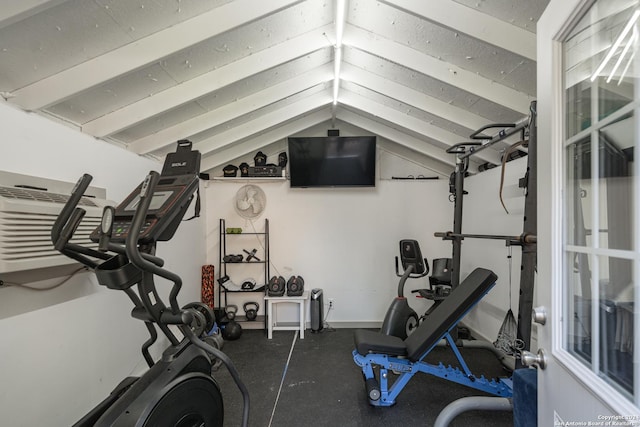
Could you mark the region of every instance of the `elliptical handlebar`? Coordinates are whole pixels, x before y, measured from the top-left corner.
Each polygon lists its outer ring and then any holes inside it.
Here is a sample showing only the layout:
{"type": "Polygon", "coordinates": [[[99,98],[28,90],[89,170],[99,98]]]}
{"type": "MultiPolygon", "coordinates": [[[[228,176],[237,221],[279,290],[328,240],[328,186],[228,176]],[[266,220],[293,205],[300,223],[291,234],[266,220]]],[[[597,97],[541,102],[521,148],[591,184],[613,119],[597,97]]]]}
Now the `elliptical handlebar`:
{"type": "Polygon", "coordinates": [[[106,254],[75,244],[69,242],[83,218],[86,212],[84,209],[77,207],[93,177],[88,174],[84,174],[77,182],[73,188],[71,194],[55,221],[51,229],[51,240],[55,249],[69,257],[92,269],[96,268],[98,264],[87,256],[104,260],[110,258],[106,254]]]}
{"type": "Polygon", "coordinates": [[[84,217],[86,213],[84,209],[76,207],[73,211],[69,219],[66,224],[58,234],[58,238],[54,243],[54,248],[59,251],[63,250],[77,229],[80,223],[84,217]]]}
{"type": "Polygon", "coordinates": [[[90,174],[84,174],[77,182],[73,188],[70,196],[53,225],[51,231],[51,240],[57,247],[62,230],[66,225],[85,192],[93,178],[90,174]]]}
{"type": "MultiPolygon", "coordinates": [[[[161,315],[161,321],[167,323],[187,325],[191,322],[190,318],[192,314],[180,308],[177,301],[177,296],[183,283],[179,276],[145,259],[139,248],[138,241],[140,232],[148,213],[155,190],[160,178],[160,174],[152,170],[147,176],[141,187],[139,203],[135,211],[125,245],[126,254],[132,264],[141,270],[160,276],[173,282],[174,284],[170,292],[170,311],[164,311],[161,315]]],[[[222,352],[198,338],[189,327],[185,326],[182,330],[189,342],[220,359],[227,368],[243,397],[243,409],[242,426],[247,427],[248,425],[250,403],[248,390],[241,380],[238,372],[230,358],[222,352]]]]}
{"type": "Polygon", "coordinates": [[[147,271],[164,278],[174,283],[170,292],[169,300],[172,316],[168,313],[163,313],[163,321],[167,320],[167,323],[178,324],[183,323],[182,318],[180,314],[181,310],[177,301],[177,296],[182,286],[182,279],[178,275],[163,268],[145,259],[139,248],[138,241],[139,235],[147,215],[153,196],[156,187],[160,177],[159,172],[151,171],[144,180],[140,193],[140,199],[132,220],[130,230],[127,235],[125,244],[126,254],[132,264],[143,271],[147,271]]]}

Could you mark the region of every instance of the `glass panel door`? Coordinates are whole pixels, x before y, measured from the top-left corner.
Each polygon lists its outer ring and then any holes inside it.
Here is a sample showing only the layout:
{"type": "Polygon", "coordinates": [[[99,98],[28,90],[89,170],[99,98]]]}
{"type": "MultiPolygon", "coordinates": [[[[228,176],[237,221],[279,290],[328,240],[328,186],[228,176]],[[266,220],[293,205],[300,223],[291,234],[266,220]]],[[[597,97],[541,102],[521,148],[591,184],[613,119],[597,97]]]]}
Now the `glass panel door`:
{"type": "Polygon", "coordinates": [[[608,383],[633,402],[638,402],[637,367],[633,360],[637,347],[634,330],[639,322],[635,313],[637,294],[638,248],[636,234],[638,216],[636,211],[637,173],[634,152],[637,141],[637,120],[638,92],[637,85],[639,24],[640,12],[637,1],[619,0],[601,0],[596,2],[575,27],[563,44],[565,99],[564,246],[564,296],[562,305],[564,324],[562,345],[565,350],[590,369],[593,374],[608,383]]]}

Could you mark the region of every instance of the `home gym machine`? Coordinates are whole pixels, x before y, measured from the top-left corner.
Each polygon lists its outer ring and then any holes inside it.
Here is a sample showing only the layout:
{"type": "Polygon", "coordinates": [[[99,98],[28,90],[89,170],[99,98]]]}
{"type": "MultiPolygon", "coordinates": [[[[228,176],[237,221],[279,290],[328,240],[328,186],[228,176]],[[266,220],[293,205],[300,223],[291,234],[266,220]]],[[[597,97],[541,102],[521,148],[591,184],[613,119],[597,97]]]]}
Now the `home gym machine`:
{"type": "MultiPolygon", "coordinates": [[[[538,364],[538,356],[530,352],[532,323],[530,318],[533,308],[534,287],[537,258],[537,115],[536,108],[537,104],[534,100],[530,105],[530,116],[514,124],[488,125],[470,135],[474,142],[461,144],[451,147],[448,152],[456,154],[456,168],[453,175],[454,219],[454,232],[435,233],[435,236],[452,241],[453,265],[456,283],[459,278],[461,246],[464,239],[480,239],[503,240],[507,247],[520,246],[522,250],[519,301],[515,337],[500,332],[494,344],[502,353],[515,357],[513,383],[516,384],[514,401],[535,406],[535,398],[528,399],[518,394],[519,384],[531,381],[531,377],[535,378],[535,371],[523,370],[519,368],[538,364]],[[525,176],[519,181],[519,186],[525,190],[525,199],[522,234],[518,236],[473,234],[462,233],[462,203],[464,195],[464,179],[468,165],[469,157],[480,151],[517,133],[521,133],[521,141],[514,144],[503,153],[502,166],[502,178],[510,149],[521,147],[527,147],[527,166],[525,176]],[[483,131],[496,128],[503,128],[494,136],[484,136],[483,131]]],[[[459,414],[468,410],[512,410],[515,405],[500,398],[466,397],[453,402],[443,409],[436,420],[435,427],[448,426],[450,421],[459,414]]],[[[502,325],[506,325],[511,309],[502,325]]]]}
{"type": "MultiPolygon", "coordinates": [[[[517,347],[511,350],[513,354],[530,351],[531,325],[530,314],[533,308],[534,285],[537,256],[537,145],[536,118],[536,102],[532,101],[530,108],[530,115],[515,124],[492,124],[479,129],[470,136],[473,141],[457,144],[447,149],[448,153],[456,154],[456,167],[452,176],[450,188],[454,201],[454,231],[434,233],[435,236],[452,241],[452,288],[457,287],[460,282],[460,269],[462,241],[467,238],[503,240],[507,246],[520,246],[522,250],[519,302],[517,321],[517,347]],[[471,234],[462,233],[462,222],[464,190],[464,181],[469,165],[469,157],[509,137],[520,132],[522,141],[526,141],[527,153],[527,168],[525,176],[518,185],[526,190],[522,234],[518,236],[471,234]],[[502,129],[494,136],[487,136],[482,132],[496,128],[502,129]]],[[[516,367],[522,367],[520,359],[516,357],[516,367]]],[[[508,159],[503,158],[503,167],[508,159]]]]}
{"type": "Polygon", "coordinates": [[[523,250],[517,336],[522,342],[521,357],[529,363],[536,357],[528,352],[530,344],[531,322],[528,317],[532,309],[536,254],[536,115],[535,102],[531,104],[531,117],[513,125],[498,125],[505,128],[494,137],[485,137],[482,132],[497,125],[486,127],[474,133],[471,138],[478,141],[456,145],[448,151],[457,155],[456,168],[451,181],[451,189],[455,199],[454,220],[454,231],[435,235],[453,241],[451,291],[431,312],[427,321],[423,322],[405,339],[368,330],[357,330],[354,335],[355,347],[353,353],[354,361],[362,370],[368,402],[374,406],[391,406],[412,377],[420,372],[435,376],[495,395],[487,401],[485,397],[470,397],[453,409],[448,406],[438,418],[437,426],[447,425],[450,419],[464,410],[473,409],[494,409],[510,410],[512,405],[509,399],[513,394],[513,383],[511,377],[489,380],[471,373],[458,348],[454,333],[460,321],[489,291],[498,278],[491,270],[477,268],[460,283],[460,262],[461,246],[463,238],[484,238],[505,240],[506,244],[519,244],[523,250]],[[467,171],[470,156],[518,132],[523,132],[528,128],[529,134],[527,174],[522,181],[526,189],[525,212],[523,234],[519,236],[462,235],[462,206],[464,191],[464,177],[467,171]],[[423,360],[442,339],[446,341],[459,363],[459,367],[429,364],[423,360]],[[392,377],[391,372],[399,373],[397,377],[392,377]]]}
{"type": "Polygon", "coordinates": [[[86,211],[78,206],[92,178],[86,174],[81,177],[53,226],[51,235],[55,248],[65,255],[94,270],[99,284],[108,288],[124,291],[134,304],[131,316],[144,322],[151,337],[142,346],[142,354],[150,368],[139,378],[129,377],[122,381],[110,395],[78,422],[74,426],[124,426],[171,427],[222,426],[224,417],[223,396],[211,374],[215,361],[221,361],[227,368],[243,397],[242,425],[247,427],[249,414],[249,394],[231,360],[210,341],[206,340],[202,332],[213,325],[213,318],[203,306],[193,303],[182,308],[178,305],[177,298],[183,282],[179,276],[163,267],[164,261],[155,255],[156,242],[171,240],[194,197],[199,185],[200,153],[191,149],[191,141],[178,141],[177,151],[167,156],[161,174],[152,171],[140,185],[117,207],[105,207],[101,223],[91,235],[91,240],[99,244],[97,249],[70,242],[86,211]],[[156,325],[171,343],[159,360],[154,361],[148,350],[157,339],[156,325]],[[154,276],[165,278],[171,285],[167,305],[163,301],[154,283],[154,276]],[[185,338],[179,340],[169,326],[176,326],[185,338]]]}

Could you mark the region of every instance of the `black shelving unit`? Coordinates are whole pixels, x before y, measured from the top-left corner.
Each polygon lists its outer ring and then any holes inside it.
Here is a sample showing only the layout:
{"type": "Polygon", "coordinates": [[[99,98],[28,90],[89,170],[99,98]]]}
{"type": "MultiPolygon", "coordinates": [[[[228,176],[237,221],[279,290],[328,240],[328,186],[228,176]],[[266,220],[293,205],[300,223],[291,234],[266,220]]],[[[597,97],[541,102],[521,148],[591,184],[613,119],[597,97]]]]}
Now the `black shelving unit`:
{"type": "MultiPolygon", "coordinates": [[[[218,301],[221,309],[233,303],[233,297],[239,294],[260,293],[259,300],[260,310],[265,311],[263,298],[266,292],[266,285],[270,277],[269,273],[269,220],[264,219],[264,232],[248,232],[243,228],[241,233],[227,233],[227,225],[225,219],[220,219],[219,278],[227,275],[234,284],[241,286],[240,280],[251,277],[256,281],[255,287],[251,290],[232,289],[218,283],[218,301]],[[243,254],[243,262],[224,262],[225,255],[243,254]],[[246,261],[247,255],[242,249],[250,251],[257,249],[256,255],[261,261],[246,261]]],[[[261,322],[265,331],[267,327],[266,315],[260,315],[253,321],[248,321],[243,314],[242,308],[240,305],[235,320],[244,326],[261,322]]]]}

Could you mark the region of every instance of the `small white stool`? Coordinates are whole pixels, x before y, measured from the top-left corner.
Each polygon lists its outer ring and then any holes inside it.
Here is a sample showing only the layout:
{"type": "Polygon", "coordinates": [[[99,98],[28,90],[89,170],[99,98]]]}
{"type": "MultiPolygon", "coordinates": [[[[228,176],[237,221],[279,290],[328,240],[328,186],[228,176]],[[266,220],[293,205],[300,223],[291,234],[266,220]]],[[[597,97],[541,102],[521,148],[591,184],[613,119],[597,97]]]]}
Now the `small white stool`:
{"type": "Polygon", "coordinates": [[[305,313],[306,302],[309,298],[309,291],[304,291],[302,296],[288,296],[284,295],[279,297],[265,296],[265,300],[267,305],[268,331],[268,339],[272,339],[274,329],[275,330],[300,330],[300,339],[304,339],[304,335],[306,318],[306,311],[305,313]],[[273,305],[280,303],[297,303],[299,306],[299,324],[290,325],[278,325],[277,320],[274,315],[273,305]]]}

